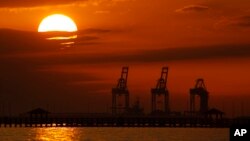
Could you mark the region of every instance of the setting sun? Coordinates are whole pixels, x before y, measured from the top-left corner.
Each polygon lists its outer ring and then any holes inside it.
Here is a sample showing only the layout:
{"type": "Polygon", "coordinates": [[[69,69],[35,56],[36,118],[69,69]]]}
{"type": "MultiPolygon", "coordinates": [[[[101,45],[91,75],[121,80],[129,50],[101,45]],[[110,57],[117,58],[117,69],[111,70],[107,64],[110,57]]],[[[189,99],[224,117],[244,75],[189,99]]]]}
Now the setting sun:
{"type": "Polygon", "coordinates": [[[73,20],[67,16],[60,14],[52,14],[54,15],[47,16],[47,17],[43,19],[38,28],[38,32],[47,32],[56,31],[69,32],[73,32],[77,31],[77,27],[73,20]]]}

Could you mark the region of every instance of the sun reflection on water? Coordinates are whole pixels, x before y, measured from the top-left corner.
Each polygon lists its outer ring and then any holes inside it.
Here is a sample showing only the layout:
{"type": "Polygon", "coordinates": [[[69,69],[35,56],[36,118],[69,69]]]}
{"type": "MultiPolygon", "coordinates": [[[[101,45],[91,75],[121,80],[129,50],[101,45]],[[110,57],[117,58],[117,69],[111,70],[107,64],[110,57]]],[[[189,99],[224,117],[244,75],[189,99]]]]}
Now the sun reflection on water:
{"type": "Polygon", "coordinates": [[[35,140],[38,141],[76,141],[80,139],[78,139],[79,135],[78,130],[77,130],[74,128],[60,128],[56,127],[58,128],[37,128],[35,129],[36,135],[35,140]]]}

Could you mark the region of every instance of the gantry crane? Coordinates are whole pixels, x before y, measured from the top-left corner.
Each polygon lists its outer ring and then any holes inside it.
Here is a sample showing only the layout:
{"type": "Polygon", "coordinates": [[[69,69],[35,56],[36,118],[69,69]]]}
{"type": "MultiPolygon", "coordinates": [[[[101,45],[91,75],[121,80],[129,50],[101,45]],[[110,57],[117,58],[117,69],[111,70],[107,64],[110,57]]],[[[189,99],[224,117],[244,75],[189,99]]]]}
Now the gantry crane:
{"type": "Polygon", "coordinates": [[[116,87],[114,88],[112,88],[112,113],[114,114],[118,114],[118,110],[121,111],[123,112],[121,113],[127,112],[129,108],[129,92],[127,87],[128,71],[128,67],[123,67],[122,70],[120,80],[119,78],[118,83],[116,87]],[[117,102],[119,97],[124,97],[124,103],[123,105],[117,102]]]}
{"type": "Polygon", "coordinates": [[[193,113],[199,112],[201,114],[205,114],[208,110],[208,94],[209,94],[205,86],[204,80],[202,79],[197,79],[196,82],[195,87],[191,89],[190,90],[190,112],[193,113]],[[200,107],[199,111],[196,111],[195,106],[195,96],[199,96],[200,100],[200,107]]]}
{"type": "Polygon", "coordinates": [[[161,76],[157,83],[156,87],[151,89],[152,102],[151,104],[152,108],[151,106],[152,110],[152,113],[154,113],[158,111],[165,112],[163,113],[168,113],[170,112],[169,103],[169,92],[167,88],[167,83],[168,73],[168,69],[169,71],[168,67],[163,67],[162,69],[161,76]],[[159,104],[157,100],[158,96],[159,97],[162,96],[163,96],[163,100],[162,103],[163,109],[157,109],[157,104],[159,104]]]}

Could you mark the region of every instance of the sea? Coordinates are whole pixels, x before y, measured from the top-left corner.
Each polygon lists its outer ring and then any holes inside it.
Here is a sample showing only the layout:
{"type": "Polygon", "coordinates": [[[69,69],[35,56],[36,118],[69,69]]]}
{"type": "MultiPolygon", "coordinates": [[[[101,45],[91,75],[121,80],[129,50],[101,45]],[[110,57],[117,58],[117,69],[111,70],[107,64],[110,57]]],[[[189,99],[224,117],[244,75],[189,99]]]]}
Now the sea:
{"type": "Polygon", "coordinates": [[[5,128],[0,128],[0,141],[229,141],[229,128],[135,128],[131,127],[127,128],[121,127],[120,128],[114,127],[104,127],[106,128],[100,127],[88,127],[84,128],[80,127],[73,128],[65,127],[59,127],[37,128],[12,128],[9,127],[5,128]]]}

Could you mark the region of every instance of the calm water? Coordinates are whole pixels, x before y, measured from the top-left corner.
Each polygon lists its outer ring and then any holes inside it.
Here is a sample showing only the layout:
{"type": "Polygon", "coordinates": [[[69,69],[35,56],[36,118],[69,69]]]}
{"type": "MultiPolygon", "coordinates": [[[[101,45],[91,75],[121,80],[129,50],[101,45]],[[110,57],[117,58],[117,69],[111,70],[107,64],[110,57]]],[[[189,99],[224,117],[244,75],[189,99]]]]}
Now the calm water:
{"type": "Polygon", "coordinates": [[[0,128],[0,141],[229,141],[229,129],[205,128],[0,128]]]}

